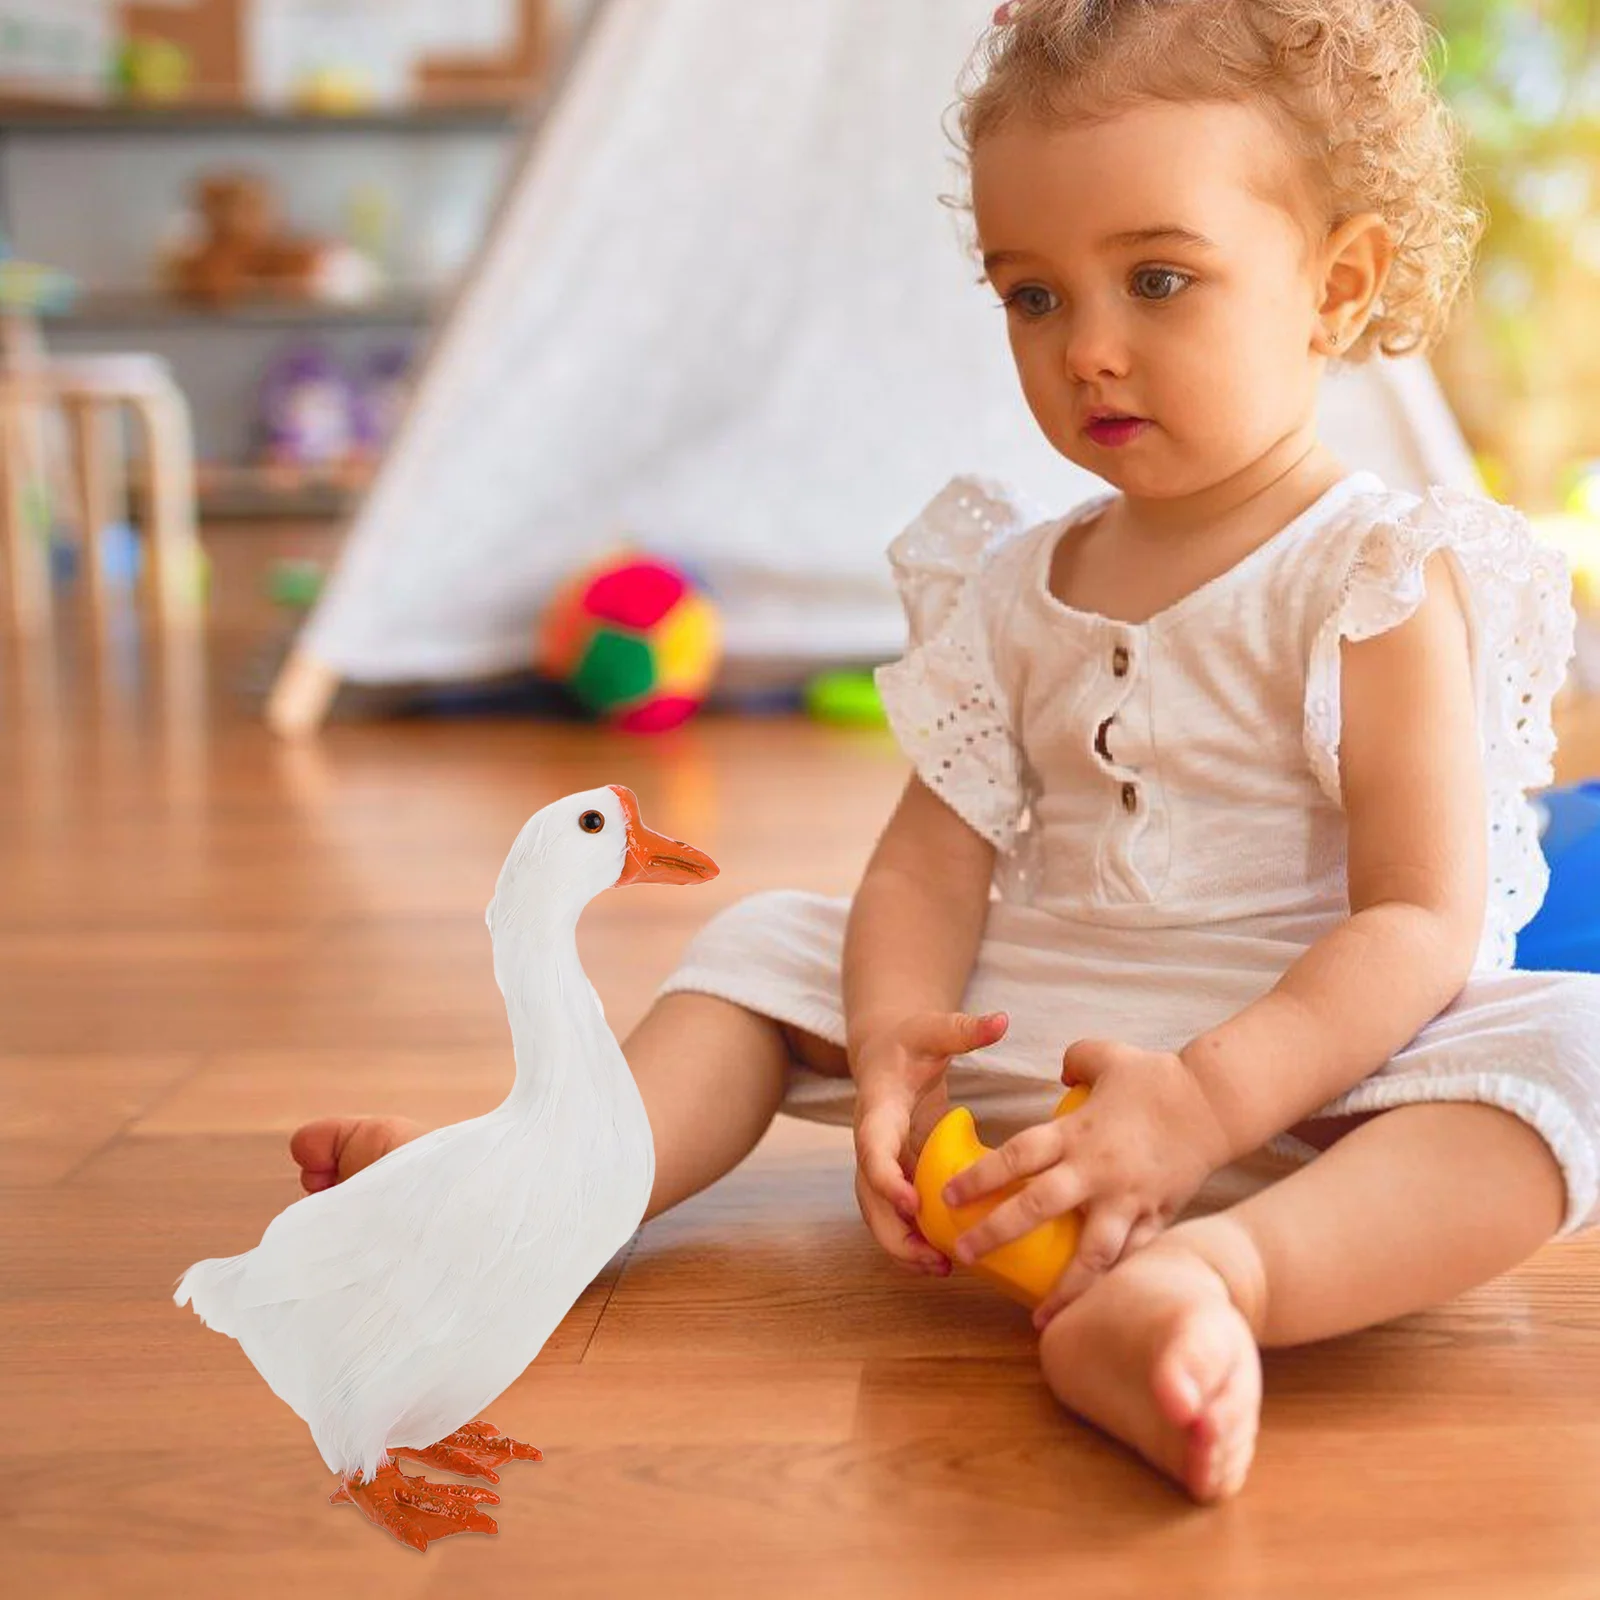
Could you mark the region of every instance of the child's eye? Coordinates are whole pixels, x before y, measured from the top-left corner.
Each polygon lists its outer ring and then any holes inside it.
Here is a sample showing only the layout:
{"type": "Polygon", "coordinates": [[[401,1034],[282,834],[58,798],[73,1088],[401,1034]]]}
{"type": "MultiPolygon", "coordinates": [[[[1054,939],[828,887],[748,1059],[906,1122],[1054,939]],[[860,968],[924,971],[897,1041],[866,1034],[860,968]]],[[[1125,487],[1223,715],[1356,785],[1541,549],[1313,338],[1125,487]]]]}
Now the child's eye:
{"type": "Polygon", "coordinates": [[[1045,316],[1055,307],[1055,298],[1048,289],[1035,285],[1025,285],[1002,297],[1001,303],[1006,308],[1019,310],[1023,316],[1031,319],[1045,316]]]}
{"type": "Polygon", "coordinates": [[[1141,268],[1134,273],[1132,280],[1138,297],[1158,301],[1168,300],[1194,280],[1186,274],[1168,268],[1141,268]],[[1138,286],[1152,283],[1173,285],[1164,292],[1158,288],[1153,292],[1146,293],[1138,286]]]}

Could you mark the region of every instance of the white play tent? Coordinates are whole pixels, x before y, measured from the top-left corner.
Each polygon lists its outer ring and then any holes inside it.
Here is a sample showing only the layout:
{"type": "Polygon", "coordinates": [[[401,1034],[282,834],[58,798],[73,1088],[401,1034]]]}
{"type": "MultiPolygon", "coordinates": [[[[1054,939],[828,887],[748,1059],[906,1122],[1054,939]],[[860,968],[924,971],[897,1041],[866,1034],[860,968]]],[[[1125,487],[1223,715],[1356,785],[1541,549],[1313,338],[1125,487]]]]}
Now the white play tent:
{"type": "MultiPolygon", "coordinates": [[[[958,76],[994,5],[982,0],[604,0],[554,108],[532,138],[478,261],[427,363],[407,420],[352,530],[337,569],[274,690],[270,718],[285,733],[318,725],[341,678],[370,683],[470,678],[528,665],[537,608],[561,575],[623,537],[696,566],[723,609],[729,669],[889,659],[905,638],[883,551],[910,515],[958,471],[998,475],[1062,510],[1101,485],[1049,449],[1024,407],[996,303],[963,245],[963,220],[939,199],[960,185],[945,124],[958,76]]],[[[1398,487],[1477,482],[1466,449],[1425,364],[1410,361],[1351,370],[1328,384],[1325,434],[1353,465],[1374,467],[1398,487]]]]}

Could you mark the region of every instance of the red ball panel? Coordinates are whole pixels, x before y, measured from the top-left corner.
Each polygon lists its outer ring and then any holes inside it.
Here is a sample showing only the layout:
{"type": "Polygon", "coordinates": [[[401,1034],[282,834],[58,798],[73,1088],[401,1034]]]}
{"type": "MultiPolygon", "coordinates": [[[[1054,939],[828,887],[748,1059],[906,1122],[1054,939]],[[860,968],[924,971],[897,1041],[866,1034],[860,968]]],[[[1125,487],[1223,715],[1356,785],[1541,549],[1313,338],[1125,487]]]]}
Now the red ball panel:
{"type": "Polygon", "coordinates": [[[699,701],[685,697],[664,695],[653,698],[643,705],[615,718],[614,726],[624,731],[642,733],[658,733],[677,727],[693,716],[699,706],[699,701]]]}
{"type": "Polygon", "coordinates": [[[596,617],[641,631],[647,630],[659,622],[682,597],[688,587],[682,576],[666,567],[651,562],[636,562],[604,574],[595,580],[585,597],[585,608],[596,617]]]}

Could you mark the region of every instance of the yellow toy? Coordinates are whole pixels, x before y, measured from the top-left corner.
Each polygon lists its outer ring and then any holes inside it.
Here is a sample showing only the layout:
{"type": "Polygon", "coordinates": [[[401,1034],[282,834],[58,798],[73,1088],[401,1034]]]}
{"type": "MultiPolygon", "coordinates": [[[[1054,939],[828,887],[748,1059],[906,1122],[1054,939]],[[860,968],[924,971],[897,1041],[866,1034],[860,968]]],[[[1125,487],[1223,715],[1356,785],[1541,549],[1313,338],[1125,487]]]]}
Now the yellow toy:
{"type": "MultiPolygon", "coordinates": [[[[919,1197],[918,1228],[929,1242],[954,1261],[955,1241],[1024,1187],[1021,1179],[953,1209],[941,1198],[945,1183],[991,1151],[978,1138],[972,1113],[965,1107],[954,1107],[937,1123],[922,1148],[913,1182],[919,1197]]],[[[1054,1286],[1076,1253],[1081,1227],[1080,1214],[1076,1211],[1048,1220],[1025,1235],[1000,1246],[971,1264],[971,1271],[1029,1309],[1037,1306],[1054,1286]]],[[[1091,1094],[1088,1085],[1076,1085],[1062,1098],[1051,1115],[1059,1118],[1078,1109],[1091,1094]]]]}

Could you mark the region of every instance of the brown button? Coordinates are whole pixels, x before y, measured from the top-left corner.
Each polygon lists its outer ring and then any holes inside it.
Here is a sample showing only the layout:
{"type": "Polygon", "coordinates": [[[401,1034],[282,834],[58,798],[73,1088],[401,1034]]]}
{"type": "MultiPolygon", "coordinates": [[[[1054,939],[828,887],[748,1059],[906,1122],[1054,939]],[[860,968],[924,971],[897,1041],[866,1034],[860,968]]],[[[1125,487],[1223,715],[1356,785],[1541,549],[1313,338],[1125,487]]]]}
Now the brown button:
{"type": "Polygon", "coordinates": [[[1122,803],[1125,811],[1132,813],[1136,812],[1138,807],[1138,793],[1137,786],[1131,782],[1123,784],[1121,792],[1122,803]]]}
{"type": "Polygon", "coordinates": [[[1126,647],[1119,645],[1113,650],[1112,663],[1114,675],[1120,678],[1126,676],[1129,670],[1131,658],[1129,652],[1126,647]]]}

